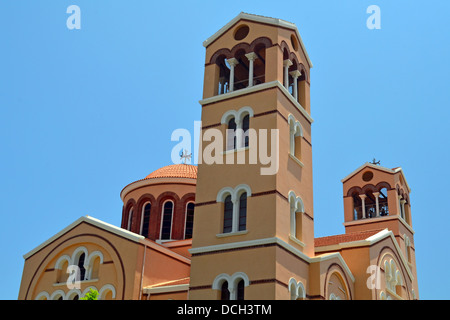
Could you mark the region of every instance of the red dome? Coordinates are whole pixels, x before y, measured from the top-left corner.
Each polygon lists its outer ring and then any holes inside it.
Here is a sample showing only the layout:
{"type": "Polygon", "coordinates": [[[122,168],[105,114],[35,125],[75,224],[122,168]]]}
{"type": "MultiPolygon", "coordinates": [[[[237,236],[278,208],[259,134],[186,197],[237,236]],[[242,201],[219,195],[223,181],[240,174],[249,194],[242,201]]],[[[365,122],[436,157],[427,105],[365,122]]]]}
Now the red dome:
{"type": "Polygon", "coordinates": [[[197,166],[193,165],[185,164],[175,164],[173,165],[166,166],[156,170],[147,176],[145,179],[156,178],[164,178],[168,177],[175,178],[186,178],[197,179],[197,166]]]}

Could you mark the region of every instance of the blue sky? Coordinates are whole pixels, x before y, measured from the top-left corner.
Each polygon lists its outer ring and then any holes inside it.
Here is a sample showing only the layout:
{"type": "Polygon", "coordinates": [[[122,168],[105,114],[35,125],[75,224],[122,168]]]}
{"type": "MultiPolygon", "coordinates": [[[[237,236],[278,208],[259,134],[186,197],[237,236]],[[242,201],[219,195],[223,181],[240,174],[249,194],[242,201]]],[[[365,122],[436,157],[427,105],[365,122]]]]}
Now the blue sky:
{"type": "Polygon", "coordinates": [[[84,214],[120,226],[122,204],[118,193],[126,184],[144,177],[155,169],[171,163],[171,150],[176,143],[169,139],[176,128],[185,128],[193,132],[194,122],[200,120],[204,59],[202,42],[242,11],[286,20],[296,24],[314,66],[311,72],[311,109],[313,119],[314,211],[316,237],[344,233],[343,221],[342,178],[374,157],[385,167],[402,167],[410,186],[420,298],[425,299],[449,299],[449,281],[445,273],[450,260],[446,237],[450,223],[450,216],[445,208],[448,179],[450,95],[448,76],[450,72],[450,26],[448,22],[450,2],[442,0],[433,2],[365,0],[341,1],[188,1],[14,1],[0,1],[0,175],[1,215],[0,238],[2,257],[0,299],[17,299],[23,265],[23,255],[84,214]],[[381,8],[381,30],[368,30],[366,8],[373,3],[381,8]],[[81,30],[69,30],[66,25],[68,5],[77,4],[81,10],[81,30]]]}

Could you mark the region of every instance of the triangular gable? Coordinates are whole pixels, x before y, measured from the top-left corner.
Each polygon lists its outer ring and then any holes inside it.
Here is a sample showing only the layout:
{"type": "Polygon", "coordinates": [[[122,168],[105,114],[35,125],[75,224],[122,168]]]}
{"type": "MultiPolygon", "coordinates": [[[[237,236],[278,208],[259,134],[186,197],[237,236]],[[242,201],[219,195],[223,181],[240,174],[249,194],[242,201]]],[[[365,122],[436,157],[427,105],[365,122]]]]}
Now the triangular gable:
{"type": "Polygon", "coordinates": [[[379,170],[388,173],[393,174],[400,173],[402,176],[406,186],[408,188],[408,192],[411,192],[411,190],[401,167],[399,167],[392,169],[366,162],[341,180],[342,184],[343,183],[351,178],[366,168],[371,168],[375,170],[379,170]]]}

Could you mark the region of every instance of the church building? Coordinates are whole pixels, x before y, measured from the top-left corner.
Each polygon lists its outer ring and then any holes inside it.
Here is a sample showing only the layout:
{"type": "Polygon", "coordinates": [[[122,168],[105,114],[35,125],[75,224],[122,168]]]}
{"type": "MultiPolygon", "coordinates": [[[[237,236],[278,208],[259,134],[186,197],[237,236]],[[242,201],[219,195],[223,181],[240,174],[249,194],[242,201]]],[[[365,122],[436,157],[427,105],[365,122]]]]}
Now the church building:
{"type": "MultiPolygon", "coordinates": [[[[215,153],[215,161],[200,159],[197,166],[186,164],[174,164],[163,167],[124,187],[120,194],[123,204],[120,226],[112,225],[89,216],[83,216],[26,254],[19,296],[20,300],[72,300],[82,298],[91,288],[99,291],[99,299],[134,300],[276,300],[418,300],[418,287],[409,185],[401,168],[386,168],[374,163],[365,163],[342,179],[345,234],[314,238],[313,177],[310,90],[310,71],[312,66],[296,25],[285,20],[241,13],[203,43],[206,50],[203,95],[200,101],[202,131],[221,135],[222,151],[215,153]],[[276,169],[266,174],[269,164],[258,149],[260,162],[255,160],[256,149],[263,147],[263,139],[270,140],[264,154],[276,155],[276,169]]],[[[200,152],[206,156],[212,147],[204,139],[200,144],[200,152]]]]}

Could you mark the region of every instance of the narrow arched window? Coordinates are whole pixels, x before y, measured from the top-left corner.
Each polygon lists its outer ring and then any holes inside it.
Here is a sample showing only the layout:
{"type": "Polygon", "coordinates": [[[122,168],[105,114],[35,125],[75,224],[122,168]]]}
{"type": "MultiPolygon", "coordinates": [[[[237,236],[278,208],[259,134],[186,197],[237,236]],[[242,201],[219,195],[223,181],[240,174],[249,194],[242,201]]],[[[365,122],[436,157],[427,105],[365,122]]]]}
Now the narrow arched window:
{"type": "Polygon", "coordinates": [[[247,193],[245,192],[240,196],[239,205],[239,231],[246,230],[246,226],[247,206],[247,193]]]}
{"type": "Polygon", "coordinates": [[[249,145],[249,118],[250,118],[248,114],[243,118],[242,126],[243,132],[243,145],[244,147],[248,147],[249,145]]]}
{"type": "Polygon", "coordinates": [[[230,300],[230,293],[228,289],[228,282],[226,281],[224,281],[221,287],[221,300],[230,300]]]}
{"type": "Polygon", "coordinates": [[[233,210],[233,203],[231,197],[231,195],[229,195],[225,198],[224,205],[224,214],[223,229],[223,233],[228,233],[232,231],[233,210]]]}
{"type": "Polygon", "coordinates": [[[82,253],[79,257],[78,262],[78,266],[80,274],[80,281],[83,281],[85,278],[86,270],[84,266],[85,258],[85,253],[82,253]]]}
{"type": "Polygon", "coordinates": [[[127,228],[130,232],[131,231],[132,223],[133,213],[133,209],[132,207],[129,211],[128,220],[127,228]]]}
{"type": "Polygon", "coordinates": [[[171,239],[172,215],[173,217],[173,203],[172,201],[168,201],[164,203],[162,215],[161,232],[160,239],[165,240],[171,239]]]}
{"type": "Polygon", "coordinates": [[[231,118],[228,122],[227,135],[227,150],[231,150],[236,149],[236,132],[237,126],[235,120],[235,118],[231,118]]]}
{"type": "Polygon", "coordinates": [[[148,237],[149,230],[149,226],[151,209],[151,204],[152,203],[149,202],[145,203],[142,209],[142,216],[141,231],[141,235],[148,237]]]}
{"type": "Polygon", "coordinates": [[[379,213],[381,216],[385,216],[389,215],[388,199],[387,188],[383,188],[378,192],[380,192],[379,199],[379,213]]]}
{"type": "Polygon", "coordinates": [[[237,288],[237,293],[236,300],[244,300],[244,289],[245,285],[244,280],[240,280],[238,283],[237,288]]]}
{"type": "Polygon", "coordinates": [[[185,234],[185,239],[189,239],[192,238],[193,230],[194,210],[195,205],[194,204],[193,202],[189,202],[186,207],[185,234]]]}

